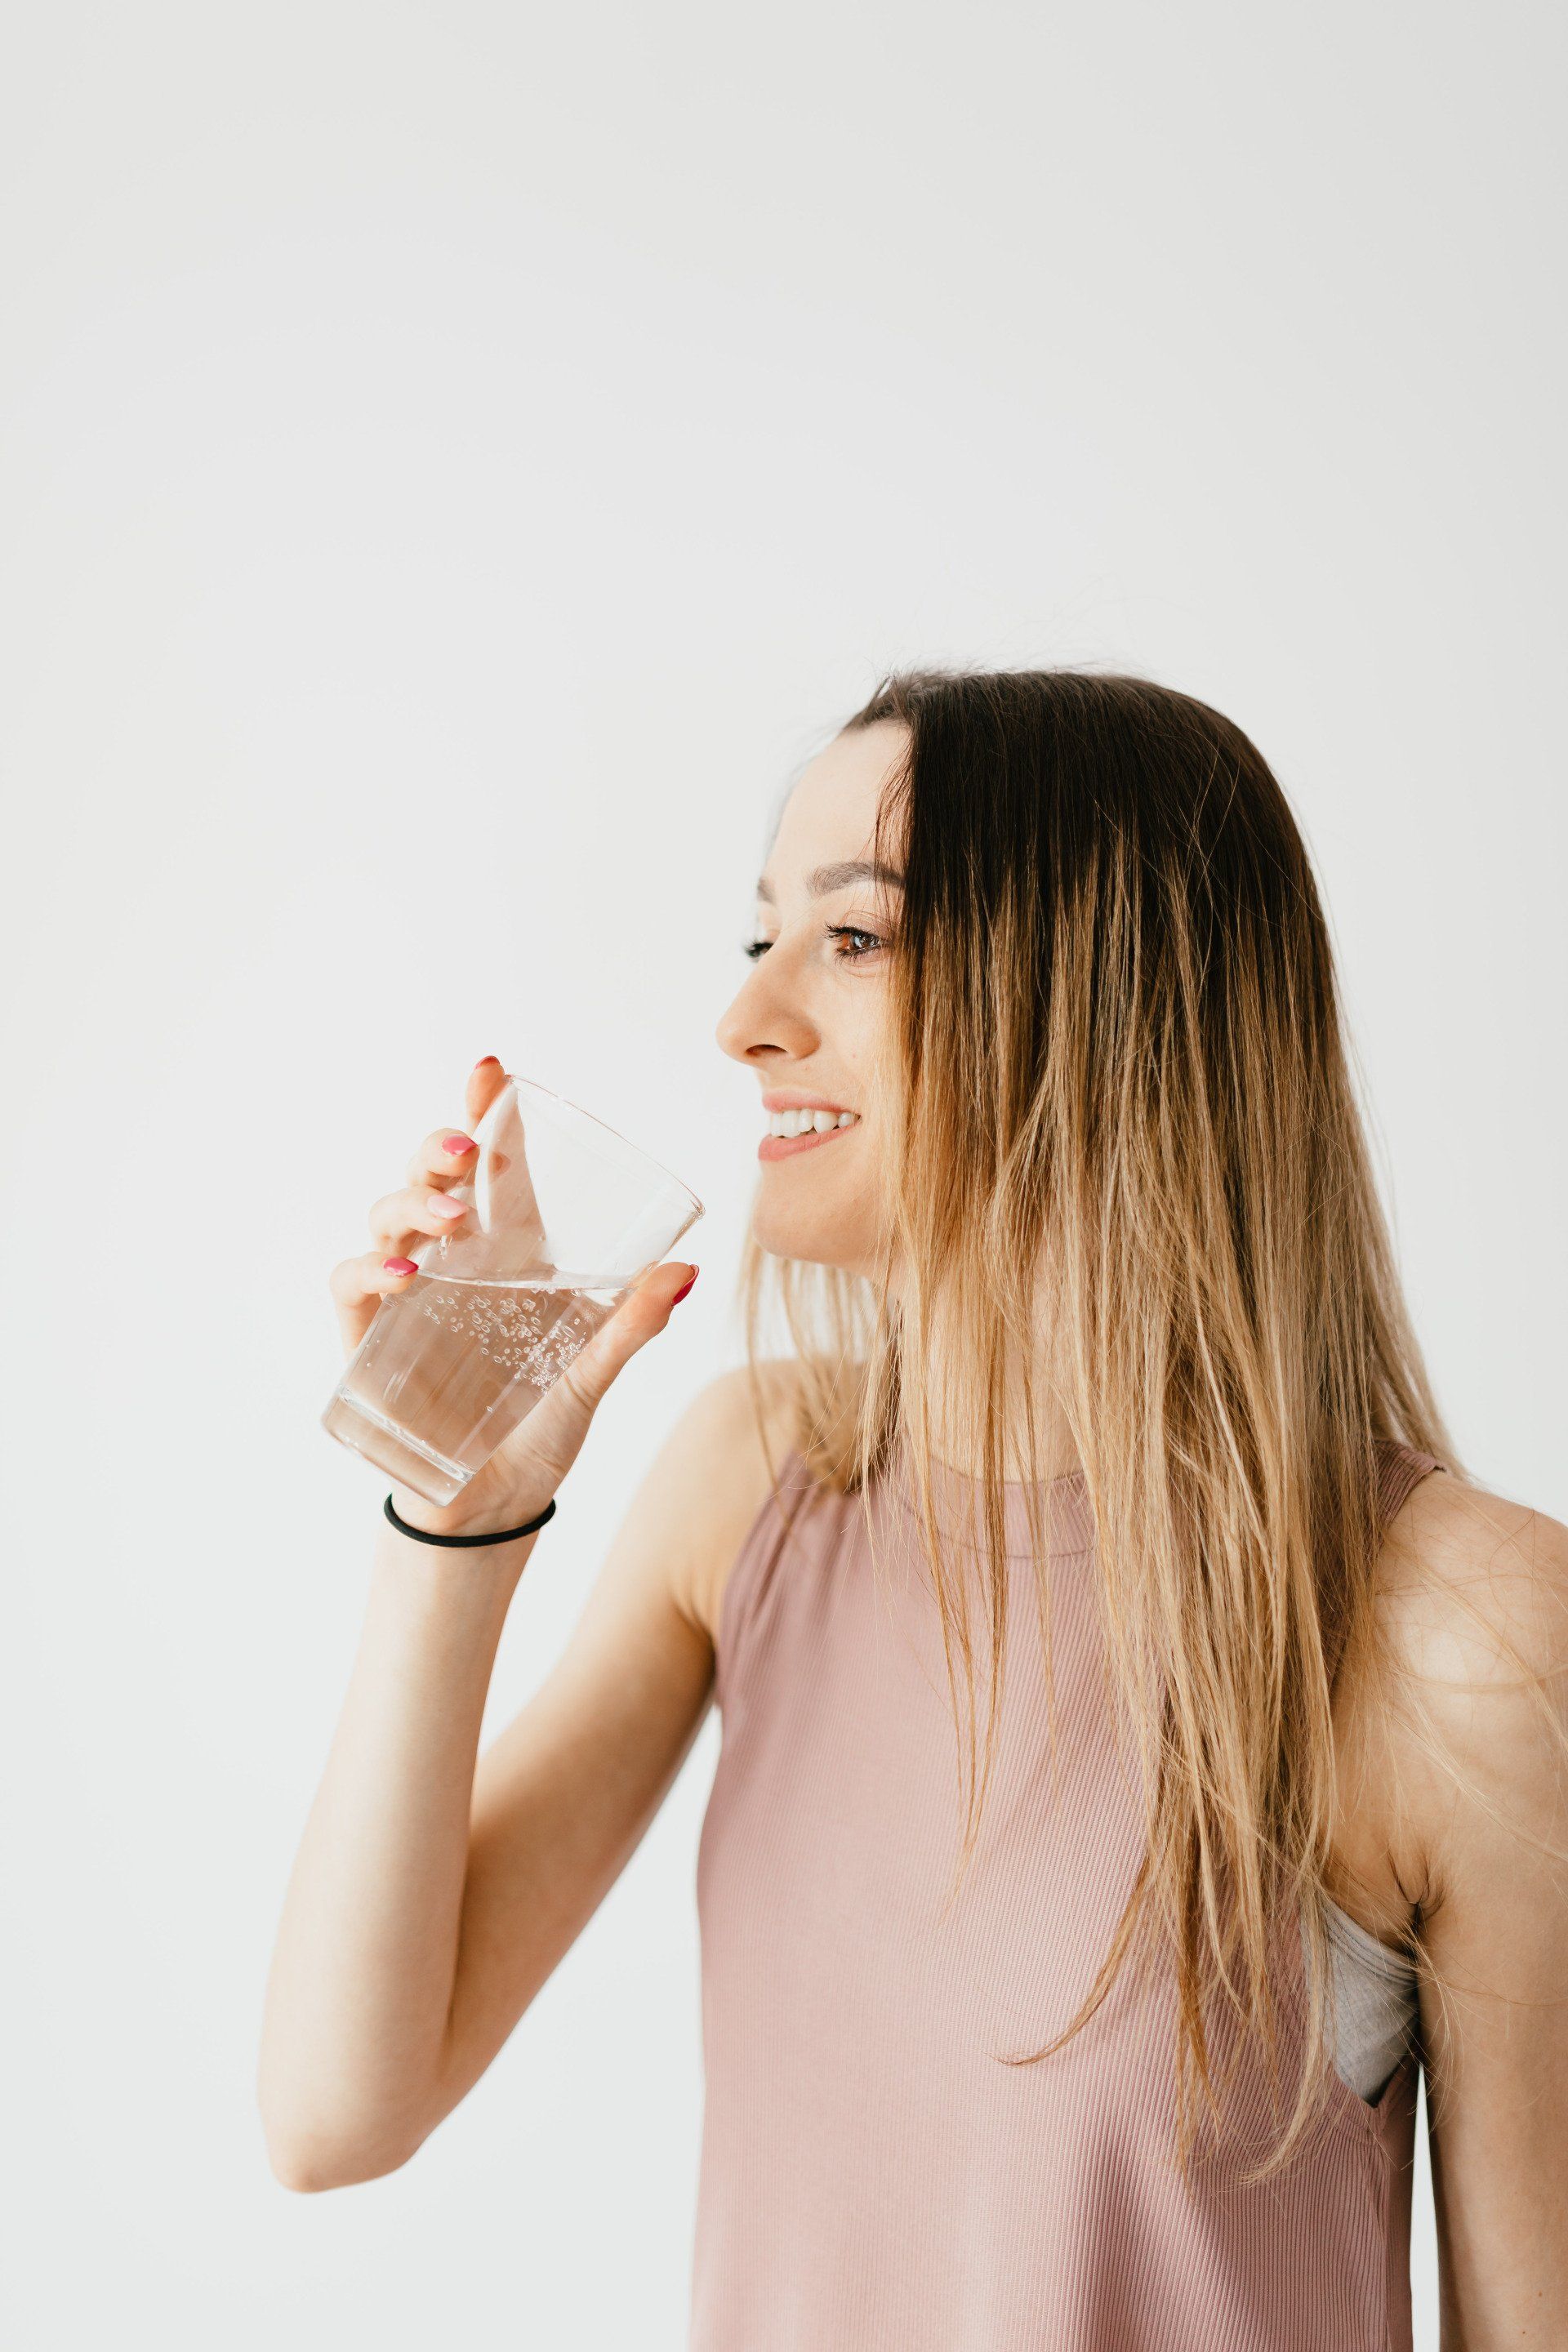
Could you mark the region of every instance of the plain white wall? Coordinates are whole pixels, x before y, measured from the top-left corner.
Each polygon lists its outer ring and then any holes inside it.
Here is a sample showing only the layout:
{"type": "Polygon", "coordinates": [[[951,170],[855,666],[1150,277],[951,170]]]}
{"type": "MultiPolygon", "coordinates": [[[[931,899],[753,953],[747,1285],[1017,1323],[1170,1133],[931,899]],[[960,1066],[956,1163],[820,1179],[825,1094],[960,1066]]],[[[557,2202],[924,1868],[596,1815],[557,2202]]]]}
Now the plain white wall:
{"type": "MultiPolygon", "coordinates": [[[[9,16],[4,87],[0,616],[9,884],[6,1429],[15,1632],[9,1702],[12,2338],[33,2352],[144,2336],[167,2347],[681,2344],[700,2104],[693,1860],[717,1724],[607,1903],[478,2089],[400,2176],[316,2200],[289,2196],[268,2172],[251,2090],[263,1975],[283,1883],[345,1685],[384,1484],[316,1430],[337,1366],[325,1275],[484,1051],[585,1102],[681,1171],[710,1206],[684,1248],[705,1270],[675,1326],[610,1397],[511,1613],[487,1734],[551,1664],[639,1475],[684,1398],[742,1349],[728,1297],[753,1176],[755,1088],[714,1046],[779,786],[889,663],[913,658],[1121,663],[1211,698],[1253,733],[1293,798],[1329,898],[1412,1303],[1461,1447],[1489,1483],[1564,1517],[1563,586],[1561,37],[1551,8],[1139,6],[518,8],[283,0],[266,9],[54,5],[9,16]]],[[[1426,2177],[1416,2197],[1418,2343],[1436,2345],[1426,2177]]]]}

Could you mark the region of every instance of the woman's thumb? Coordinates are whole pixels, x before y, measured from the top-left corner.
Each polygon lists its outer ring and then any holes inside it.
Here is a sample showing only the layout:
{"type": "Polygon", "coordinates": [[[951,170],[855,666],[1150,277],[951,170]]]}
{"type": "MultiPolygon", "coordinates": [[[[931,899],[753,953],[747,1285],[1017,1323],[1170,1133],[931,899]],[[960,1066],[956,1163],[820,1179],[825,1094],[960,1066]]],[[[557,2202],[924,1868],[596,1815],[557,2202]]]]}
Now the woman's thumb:
{"type": "Polygon", "coordinates": [[[677,1261],[658,1265],[634,1285],[620,1306],[570,1369],[574,1387],[595,1404],[634,1354],[665,1328],[676,1305],[689,1292],[700,1270],[696,1265],[677,1261]]]}
{"type": "Polygon", "coordinates": [[[633,1287],[620,1312],[629,1316],[644,1339],[662,1328],[670,1311],[689,1293],[700,1269],[696,1264],[673,1261],[658,1265],[633,1287]]]}

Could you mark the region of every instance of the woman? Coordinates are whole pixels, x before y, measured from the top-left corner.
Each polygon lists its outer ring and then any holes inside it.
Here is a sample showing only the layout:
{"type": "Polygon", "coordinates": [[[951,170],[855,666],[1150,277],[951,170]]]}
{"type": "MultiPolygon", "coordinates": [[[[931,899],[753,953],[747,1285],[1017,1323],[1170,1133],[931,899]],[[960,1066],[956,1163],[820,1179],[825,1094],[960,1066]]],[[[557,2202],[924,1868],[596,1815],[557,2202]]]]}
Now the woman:
{"type": "MultiPolygon", "coordinates": [[[[1203,703],[1133,677],[1052,673],[901,676],[887,682],[795,784],[761,878],[752,971],[719,1026],[720,1044],[760,1080],[767,1124],[746,1267],[751,1363],[702,1391],[651,1468],[560,1664],[476,1766],[481,1715],[501,1622],[537,1533],[611,1380],[665,1324],[697,1267],[659,1266],[449,1510],[398,1491],[395,1506],[421,1533],[496,1536],[459,1551],[380,1531],[368,1616],[341,1725],[288,1892],[268,1993],[260,2095],[275,2170],[299,2189],[363,2180],[403,2164],[488,2065],[634,1850],[716,1696],[724,1735],[699,1857],[707,2096],[691,2342],[704,2352],[1298,2350],[1409,2345],[1408,2192],[1417,2066],[1430,2080],[1447,2347],[1568,2341],[1567,1876],[1563,1853],[1568,1529],[1463,1475],[1406,1320],[1348,1077],[1330,946],[1306,853],[1277,782],[1247,737],[1203,703]],[[777,1265],[795,1353],[757,1360],[764,1272],[777,1265]]],[[[376,1247],[333,1277],[346,1346],[414,1273],[405,1251],[448,1219],[471,1141],[437,1129],[371,1220],[376,1247]]],[[[473,1123],[500,1081],[488,1059],[468,1081],[473,1123]]]]}

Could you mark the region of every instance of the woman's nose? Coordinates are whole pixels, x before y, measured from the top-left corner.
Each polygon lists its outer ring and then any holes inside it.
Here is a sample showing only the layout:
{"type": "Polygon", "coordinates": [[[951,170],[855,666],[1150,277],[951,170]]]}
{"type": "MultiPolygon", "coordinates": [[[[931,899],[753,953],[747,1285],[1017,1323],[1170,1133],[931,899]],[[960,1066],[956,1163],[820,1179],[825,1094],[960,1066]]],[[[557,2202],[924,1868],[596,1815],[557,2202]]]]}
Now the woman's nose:
{"type": "Polygon", "coordinates": [[[715,1038],[721,1050],[740,1062],[748,1062],[770,1048],[783,1052],[795,1059],[805,1059],[816,1041],[816,1030],[777,972],[770,977],[766,969],[775,951],[770,950],[743,984],[715,1027],[715,1038]]]}

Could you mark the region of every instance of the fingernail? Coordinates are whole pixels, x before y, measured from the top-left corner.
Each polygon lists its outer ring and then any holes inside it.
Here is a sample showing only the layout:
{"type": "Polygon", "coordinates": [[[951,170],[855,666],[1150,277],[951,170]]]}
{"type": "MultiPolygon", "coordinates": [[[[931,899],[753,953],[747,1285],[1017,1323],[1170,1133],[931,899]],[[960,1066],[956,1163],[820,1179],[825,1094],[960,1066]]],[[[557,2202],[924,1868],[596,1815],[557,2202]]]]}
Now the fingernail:
{"type": "Polygon", "coordinates": [[[417,1272],[417,1266],[413,1261],[401,1257],[390,1257],[384,1261],[384,1270],[400,1277],[405,1277],[417,1272]]]}
{"type": "Polygon", "coordinates": [[[691,1274],[685,1285],[676,1294],[670,1305],[679,1304],[689,1292],[697,1278],[700,1267],[694,1266],[691,1274]]]}
{"type": "Polygon", "coordinates": [[[462,1156],[475,1148],[473,1140],[462,1135],[451,1135],[443,1139],[442,1150],[452,1156],[462,1156]]]}
{"type": "Polygon", "coordinates": [[[491,1066],[499,1066],[499,1057],[493,1055],[488,1055],[480,1059],[474,1066],[476,1071],[491,1066]]]}
{"type": "Polygon", "coordinates": [[[455,1220],[465,1213],[465,1204],[451,1199],[447,1195],[437,1193],[429,1196],[426,1206],[429,1210],[444,1219],[455,1220]]]}

